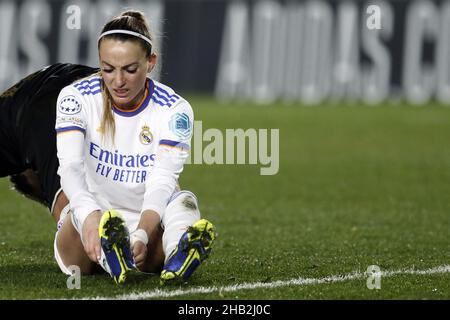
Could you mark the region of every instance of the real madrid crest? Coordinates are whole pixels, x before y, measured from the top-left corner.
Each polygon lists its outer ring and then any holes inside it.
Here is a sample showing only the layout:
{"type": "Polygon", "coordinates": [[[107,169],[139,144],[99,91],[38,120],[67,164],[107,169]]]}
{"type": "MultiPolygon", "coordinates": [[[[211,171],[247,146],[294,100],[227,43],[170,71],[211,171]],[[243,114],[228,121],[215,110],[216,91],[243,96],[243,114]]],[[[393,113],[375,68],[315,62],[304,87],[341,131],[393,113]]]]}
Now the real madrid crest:
{"type": "Polygon", "coordinates": [[[139,135],[140,142],[145,145],[148,145],[152,143],[153,139],[152,133],[150,132],[150,128],[146,125],[144,125],[139,135]]]}

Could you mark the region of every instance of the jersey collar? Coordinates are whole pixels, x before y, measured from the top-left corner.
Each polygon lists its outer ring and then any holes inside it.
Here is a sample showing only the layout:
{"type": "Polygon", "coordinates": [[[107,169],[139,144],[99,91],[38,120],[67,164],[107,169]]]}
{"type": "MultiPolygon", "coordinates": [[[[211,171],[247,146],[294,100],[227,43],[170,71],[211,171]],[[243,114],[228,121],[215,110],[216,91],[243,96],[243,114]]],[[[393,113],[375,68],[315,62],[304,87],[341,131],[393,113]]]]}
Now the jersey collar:
{"type": "Polygon", "coordinates": [[[137,106],[132,109],[128,110],[122,109],[113,104],[112,105],[112,110],[117,114],[121,116],[127,117],[131,117],[136,115],[143,111],[148,105],[151,97],[153,95],[154,85],[153,81],[151,79],[147,79],[146,83],[145,92],[143,97],[139,103],[138,102],[137,106]]]}

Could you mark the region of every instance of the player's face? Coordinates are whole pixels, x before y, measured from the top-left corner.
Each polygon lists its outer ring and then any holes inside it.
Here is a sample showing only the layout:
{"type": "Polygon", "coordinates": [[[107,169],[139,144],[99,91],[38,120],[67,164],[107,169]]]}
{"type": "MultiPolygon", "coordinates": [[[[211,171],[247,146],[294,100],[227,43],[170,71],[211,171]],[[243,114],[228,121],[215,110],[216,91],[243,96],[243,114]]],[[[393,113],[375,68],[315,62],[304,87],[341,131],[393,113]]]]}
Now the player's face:
{"type": "Polygon", "coordinates": [[[154,54],[147,58],[144,50],[137,41],[122,41],[110,39],[103,39],[100,45],[99,54],[101,73],[105,84],[116,106],[123,109],[130,109],[135,107],[143,97],[145,90],[146,76],[153,68],[156,62],[156,57],[154,54]]]}

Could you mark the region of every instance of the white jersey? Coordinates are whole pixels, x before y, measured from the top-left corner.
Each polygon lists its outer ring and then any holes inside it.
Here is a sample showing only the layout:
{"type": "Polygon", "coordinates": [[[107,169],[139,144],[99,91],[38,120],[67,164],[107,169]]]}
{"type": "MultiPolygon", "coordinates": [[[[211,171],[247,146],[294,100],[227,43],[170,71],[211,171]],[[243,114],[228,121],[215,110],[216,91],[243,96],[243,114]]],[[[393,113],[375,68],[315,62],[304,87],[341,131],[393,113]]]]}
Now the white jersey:
{"type": "Polygon", "coordinates": [[[189,103],[170,88],[154,80],[147,79],[146,92],[141,102],[132,110],[122,110],[114,106],[113,110],[116,128],[114,144],[102,134],[101,122],[103,111],[103,100],[101,90],[101,79],[97,74],[63,88],[58,98],[56,123],[58,156],[60,164],[58,173],[61,177],[61,186],[69,199],[71,208],[80,223],[83,223],[88,214],[95,210],[115,209],[119,211],[132,212],[138,214],[145,210],[153,210],[162,216],[169,200],[176,187],[178,177],[189,154],[190,142],[193,130],[193,112],[189,103]]]}

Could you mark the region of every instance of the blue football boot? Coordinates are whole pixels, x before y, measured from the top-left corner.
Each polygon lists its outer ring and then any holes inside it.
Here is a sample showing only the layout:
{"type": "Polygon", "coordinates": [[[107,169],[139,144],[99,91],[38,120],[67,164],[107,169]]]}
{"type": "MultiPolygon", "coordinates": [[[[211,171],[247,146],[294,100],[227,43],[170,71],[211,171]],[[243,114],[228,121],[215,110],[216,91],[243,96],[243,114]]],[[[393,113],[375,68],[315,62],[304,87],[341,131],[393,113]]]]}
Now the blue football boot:
{"type": "Polygon", "coordinates": [[[104,212],[99,225],[99,234],[101,241],[101,246],[106,259],[106,262],[109,268],[110,274],[114,279],[117,284],[122,283],[126,280],[127,275],[129,271],[136,268],[132,253],[130,247],[130,242],[129,233],[124,220],[119,213],[113,210],[109,210],[104,212]]]}
{"type": "Polygon", "coordinates": [[[197,268],[209,255],[211,251],[211,247],[216,237],[215,229],[211,222],[205,219],[201,219],[188,228],[188,229],[182,236],[177,246],[170,255],[164,266],[160,276],[161,284],[180,280],[184,282],[188,280],[188,279],[197,268]]]}

